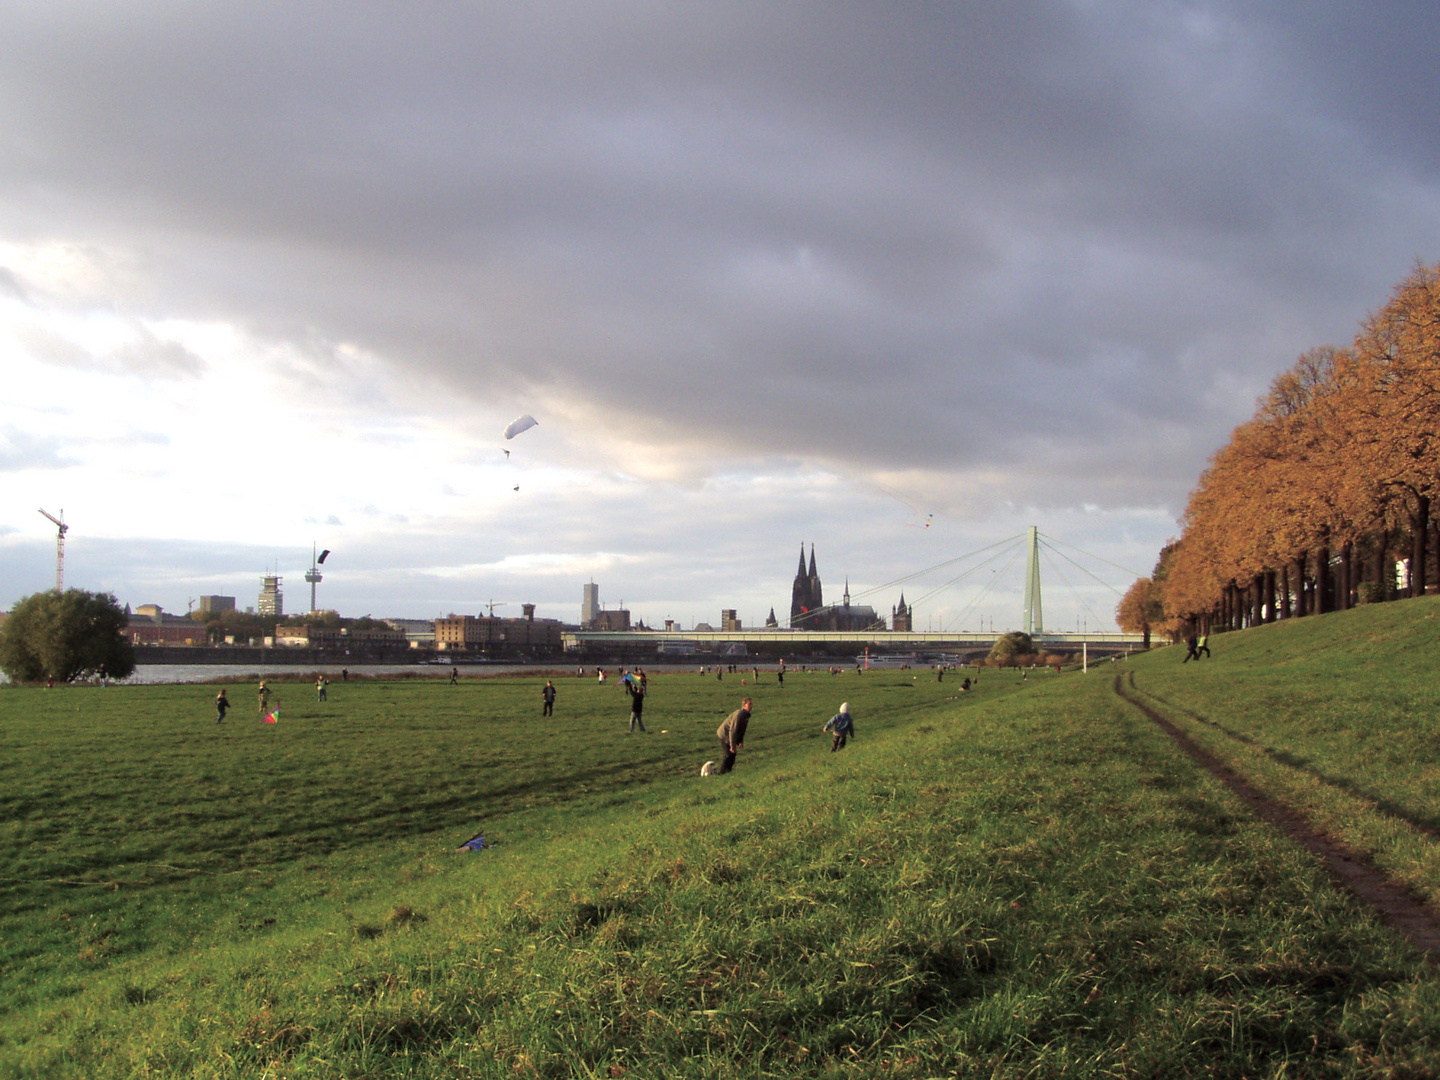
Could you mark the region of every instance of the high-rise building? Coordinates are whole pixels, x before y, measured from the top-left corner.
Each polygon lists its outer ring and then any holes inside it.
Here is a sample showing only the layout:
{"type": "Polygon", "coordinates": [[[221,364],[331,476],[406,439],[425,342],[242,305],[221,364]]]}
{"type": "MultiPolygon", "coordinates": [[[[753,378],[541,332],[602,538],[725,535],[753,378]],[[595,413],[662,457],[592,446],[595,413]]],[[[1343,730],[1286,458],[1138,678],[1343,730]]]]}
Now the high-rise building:
{"type": "Polygon", "coordinates": [[[202,615],[218,615],[223,613],[236,611],[236,598],[232,596],[212,595],[206,595],[198,598],[197,609],[202,615]]]}
{"type": "Polygon", "coordinates": [[[600,610],[598,585],[592,581],[584,585],[580,622],[583,627],[590,627],[598,617],[600,610]]]}
{"type": "Polygon", "coordinates": [[[262,587],[258,600],[257,610],[261,616],[278,618],[283,617],[283,596],[280,586],[281,578],[276,575],[264,575],[262,579],[262,587]]]}

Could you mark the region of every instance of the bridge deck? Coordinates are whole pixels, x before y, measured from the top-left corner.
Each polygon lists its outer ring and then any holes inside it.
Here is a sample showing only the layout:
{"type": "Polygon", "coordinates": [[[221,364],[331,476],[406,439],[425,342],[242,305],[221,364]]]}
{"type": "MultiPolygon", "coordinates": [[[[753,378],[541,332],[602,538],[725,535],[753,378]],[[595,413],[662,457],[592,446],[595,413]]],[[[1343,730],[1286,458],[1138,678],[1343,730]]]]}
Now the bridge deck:
{"type": "MultiPolygon", "coordinates": [[[[820,644],[851,644],[860,649],[909,651],[918,650],[931,651],[959,647],[973,648],[993,645],[1003,632],[958,632],[886,631],[840,632],[772,630],[707,631],[578,631],[565,633],[562,637],[567,648],[585,645],[679,645],[709,643],[786,644],[802,647],[820,644]]],[[[1145,638],[1141,634],[1048,632],[1033,636],[1037,645],[1078,647],[1084,643],[1109,646],[1142,645],[1145,638]]]]}

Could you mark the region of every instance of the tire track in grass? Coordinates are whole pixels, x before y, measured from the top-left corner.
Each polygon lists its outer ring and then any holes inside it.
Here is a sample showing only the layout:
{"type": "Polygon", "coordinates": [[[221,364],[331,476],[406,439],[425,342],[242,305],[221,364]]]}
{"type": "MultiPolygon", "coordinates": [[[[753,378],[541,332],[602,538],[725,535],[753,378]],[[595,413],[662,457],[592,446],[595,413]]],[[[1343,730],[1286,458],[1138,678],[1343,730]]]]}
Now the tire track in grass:
{"type": "Polygon", "coordinates": [[[1171,701],[1147,689],[1137,688],[1133,671],[1128,674],[1128,688],[1174,712],[1180,713],[1196,723],[1204,725],[1234,741],[1257,750],[1276,763],[1312,778],[1318,782],[1368,804],[1376,813],[1395,819],[1415,831],[1440,841],[1440,829],[1401,806],[1346,778],[1332,776],[1291,752],[1269,746],[1252,736],[1171,701]]]}
{"type": "Polygon", "coordinates": [[[1357,852],[1313,829],[1303,815],[1263,793],[1244,777],[1192,739],[1174,723],[1128,693],[1119,674],[1114,679],[1114,692],[1171,737],[1199,766],[1226,785],[1259,817],[1314,854],[1333,878],[1377,914],[1381,921],[1425,954],[1432,963],[1440,963],[1440,916],[1402,885],[1385,875],[1357,852]]]}

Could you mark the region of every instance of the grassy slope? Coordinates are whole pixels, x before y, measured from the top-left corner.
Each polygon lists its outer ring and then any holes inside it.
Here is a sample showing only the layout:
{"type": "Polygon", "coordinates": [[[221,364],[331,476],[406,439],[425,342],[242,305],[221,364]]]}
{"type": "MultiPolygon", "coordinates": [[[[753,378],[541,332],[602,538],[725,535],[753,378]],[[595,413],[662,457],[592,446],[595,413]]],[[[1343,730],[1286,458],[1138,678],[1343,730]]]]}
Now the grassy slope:
{"type": "MultiPolygon", "coordinates": [[[[88,1076],[847,1075],[1271,1075],[1369,1075],[1395,1064],[1429,1076],[1437,989],[1430,971],[1320,877],[1308,857],[1241,815],[1231,799],[1111,693],[1108,671],[1014,681],[987,675],[978,695],[903,674],[791,677],[784,691],[762,683],[754,732],[735,776],[694,777],[740,687],[684,675],[657,681],[646,739],[624,737],[622,695],[567,679],[554,726],[540,726],[537,682],[340,687],[327,708],[296,686],[282,689],[282,725],[268,730],[245,720],[217,733],[197,688],[0,693],[0,799],[4,799],[5,1019],[0,1075],[88,1076]],[[817,729],[844,695],[856,709],[861,739],[833,757],[817,729]],[[478,857],[448,853],[475,826],[503,843],[478,857]]],[[[1137,662],[1137,684],[1169,692],[1171,653],[1137,662]]],[[[1213,675],[1244,646],[1217,639],[1213,675]]]]}
{"type": "Polygon", "coordinates": [[[1212,639],[1215,660],[1180,665],[1181,653],[1136,669],[1134,685],[1189,732],[1277,797],[1309,814],[1314,825],[1368,855],[1440,909],[1440,754],[1440,683],[1434,674],[1440,654],[1440,597],[1430,597],[1272,625],[1212,639]]]}

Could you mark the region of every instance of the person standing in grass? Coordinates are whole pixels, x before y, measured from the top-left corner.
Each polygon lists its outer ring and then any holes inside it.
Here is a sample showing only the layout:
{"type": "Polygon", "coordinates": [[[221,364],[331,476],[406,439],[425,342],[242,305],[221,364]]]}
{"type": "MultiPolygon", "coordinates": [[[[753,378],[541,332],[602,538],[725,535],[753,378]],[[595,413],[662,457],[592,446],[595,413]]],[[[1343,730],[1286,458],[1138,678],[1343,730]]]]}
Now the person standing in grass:
{"type": "Polygon", "coordinates": [[[644,683],[629,674],[622,679],[622,684],[630,696],[631,702],[631,712],[627,734],[633,733],[637,726],[642,733],[647,733],[642,717],[644,702],[646,695],[646,688],[644,683]]]}
{"type": "Polygon", "coordinates": [[[553,708],[557,693],[552,681],[548,680],[542,690],[542,697],[543,703],[542,716],[553,716],[553,708]]]}
{"type": "Polygon", "coordinates": [[[742,700],[741,708],[731,713],[715,732],[721,744],[724,754],[717,773],[728,773],[733,769],[738,751],[742,748],[753,704],[751,698],[747,696],[742,700]]]}
{"type": "Polygon", "coordinates": [[[216,714],[216,724],[222,723],[226,712],[231,707],[223,687],[217,695],[215,700],[216,714]]]}
{"type": "Polygon", "coordinates": [[[822,730],[833,734],[831,753],[835,752],[846,747],[847,738],[853,738],[855,734],[854,724],[848,708],[848,703],[842,703],[837,713],[827,722],[822,730]]]}
{"type": "Polygon", "coordinates": [[[317,691],[317,701],[322,702],[327,701],[328,681],[323,674],[317,677],[316,687],[317,691]]]}
{"type": "Polygon", "coordinates": [[[262,679],[259,683],[258,691],[259,707],[259,713],[263,716],[268,710],[268,703],[270,695],[270,691],[265,681],[262,679]]]}

